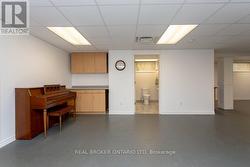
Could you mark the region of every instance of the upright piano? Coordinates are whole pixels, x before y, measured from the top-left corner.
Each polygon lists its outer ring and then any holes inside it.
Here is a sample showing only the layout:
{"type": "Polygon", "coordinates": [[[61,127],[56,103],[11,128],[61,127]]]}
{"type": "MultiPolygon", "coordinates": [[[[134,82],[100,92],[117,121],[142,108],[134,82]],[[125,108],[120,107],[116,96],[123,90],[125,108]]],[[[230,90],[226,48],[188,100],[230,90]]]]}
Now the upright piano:
{"type": "MultiPolygon", "coordinates": [[[[69,90],[64,86],[60,85],[45,85],[44,87],[30,88],[16,88],[15,92],[16,100],[16,139],[21,140],[28,140],[33,138],[44,131],[45,137],[47,133],[47,113],[51,110],[58,108],[56,107],[61,107],[69,105],[73,105],[73,108],[75,108],[76,93],[69,90]]],[[[75,109],[73,112],[75,113],[75,109]]]]}

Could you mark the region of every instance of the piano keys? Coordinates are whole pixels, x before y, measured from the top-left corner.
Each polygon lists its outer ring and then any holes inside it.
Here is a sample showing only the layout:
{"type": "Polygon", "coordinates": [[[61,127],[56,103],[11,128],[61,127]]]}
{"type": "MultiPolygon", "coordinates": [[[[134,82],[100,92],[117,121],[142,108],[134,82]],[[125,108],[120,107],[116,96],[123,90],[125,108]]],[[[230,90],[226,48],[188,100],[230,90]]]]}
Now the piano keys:
{"type": "Polygon", "coordinates": [[[69,90],[64,86],[58,85],[45,85],[44,87],[32,88],[16,88],[16,139],[23,140],[28,140],[33,138],[44,131],[46,137],[47,131],[47,112],[56,107],[67,105],[71,101],[75,108],[76,93],[69,90]]]}

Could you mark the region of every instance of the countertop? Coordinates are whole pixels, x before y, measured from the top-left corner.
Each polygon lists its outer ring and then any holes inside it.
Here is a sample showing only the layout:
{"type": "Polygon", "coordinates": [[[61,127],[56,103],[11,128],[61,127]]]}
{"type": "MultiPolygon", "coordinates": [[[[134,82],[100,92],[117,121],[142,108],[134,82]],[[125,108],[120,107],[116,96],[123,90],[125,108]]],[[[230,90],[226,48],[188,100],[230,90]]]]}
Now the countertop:
{"type": "Polygon", "coordinates": [[[109,88],[109,86],[71,86],[73,87],[69,89],[76,90],[108,90],[109,88]]]}

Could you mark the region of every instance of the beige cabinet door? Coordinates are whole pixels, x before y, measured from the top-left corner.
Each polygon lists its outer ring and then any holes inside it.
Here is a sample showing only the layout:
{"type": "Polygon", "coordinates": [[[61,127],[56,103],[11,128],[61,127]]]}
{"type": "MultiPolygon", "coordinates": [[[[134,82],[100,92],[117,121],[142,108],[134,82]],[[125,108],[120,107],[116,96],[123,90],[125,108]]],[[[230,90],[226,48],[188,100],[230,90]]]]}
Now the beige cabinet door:
{"type": "Polygon", "coordinates": [[[106,103],[105,90],[99,90],[101,91],[93,92],[93,112],[101,113],[105,113],[106,111],[106,103]]]}
{"type": "Polygon", "coordinates": [[[95,58],[93,54],[91,53],[85,53],[87,54],[83,54],[82,56],[83,58],[81,59],[83,59],[82,61],[83,71],[81,72],[86,73],[95,73],[95,58]]]}
{"type": "Polygon", "coordinates": [[[72,53],[71,56],[71,72],[75,74],[88,73],[95,73],[95,55],[92,53],[72,53]]]}
{"type": "Polygon", "coordinates": [[[85,52],[83,53],[72,53],[71,56],[71,71],[73,74],[77,74],[100,73],[107,73],[107,53],[102,53],[104,52],[99,53],[95,52],[85,52]]]}
{"type": "Polygon", "coordinates": [[[82,73],[83,69],[82,64],[81,62],[83,61],[82,58],[81,54],[72,54],[71,57],[71,72],[73,73],[77,73],[75,74],[80,73],[82,73]]]}
{"type": "Polygon", "coordinates": [[[77,94],[76,101],[76,112],[79,113],[105,113],[106,111],[106,94],[105,90],[76,90],[77,94]]]}
{"type": "Polygon", "coordinates": [[[96,54],[95,55],[95,72],[98,73],[107,73],[107,54],[105,53],[98,53],[96,54]]]}
{"type": "Polygon", "coordinates": [[[78,91],[77,93],[76,104],[76,108],[77,112],[82,113],[91,113],[93,110],[93,95],[91,91],[78,91]]]}

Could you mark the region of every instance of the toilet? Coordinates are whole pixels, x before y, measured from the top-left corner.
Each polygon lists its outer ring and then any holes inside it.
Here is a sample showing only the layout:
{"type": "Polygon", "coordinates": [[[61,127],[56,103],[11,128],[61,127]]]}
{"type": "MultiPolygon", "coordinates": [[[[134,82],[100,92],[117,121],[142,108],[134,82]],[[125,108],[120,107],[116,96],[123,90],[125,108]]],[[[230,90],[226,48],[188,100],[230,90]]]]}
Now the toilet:
{"type": "Polygon", "coordinates": [[[142,100],[144,105],[148,105],[150,101],[150,93],[149,89],[146,88],[142,88],[142,100]]]}

